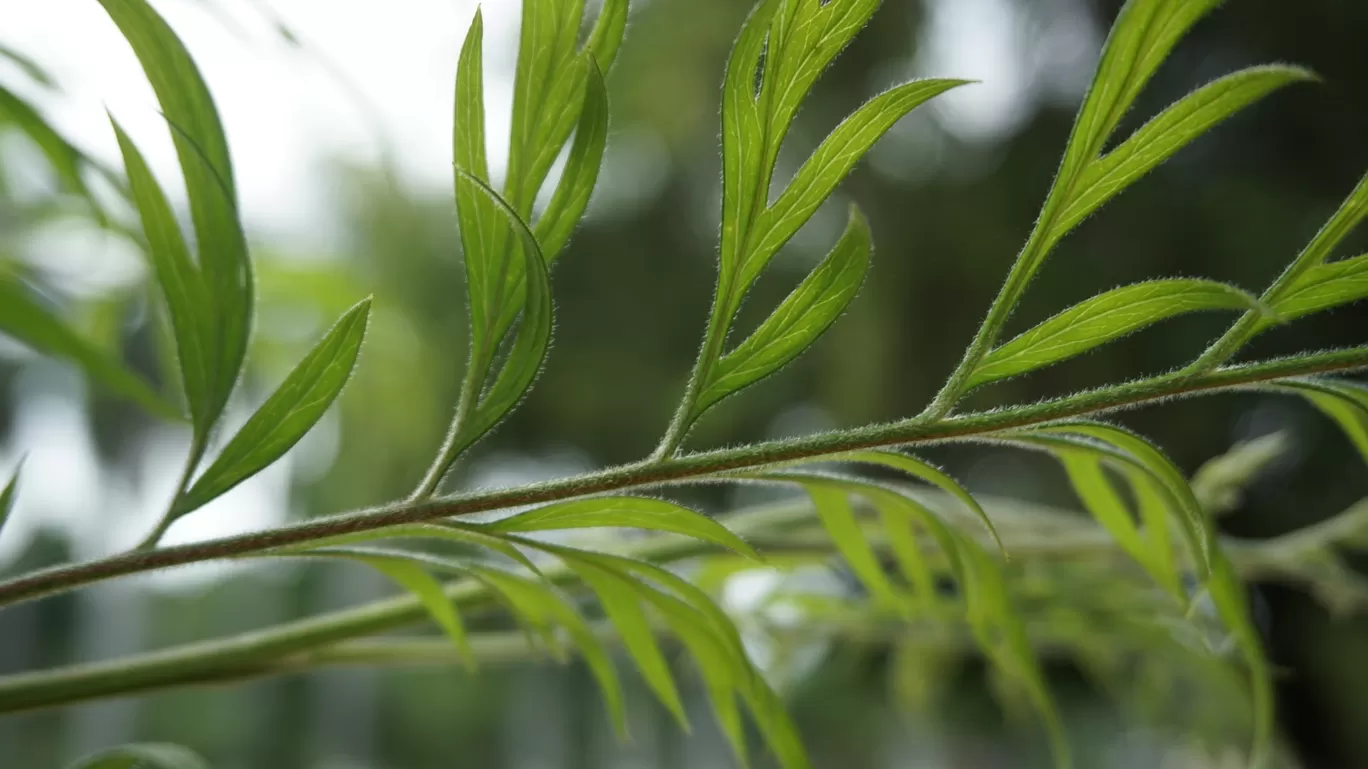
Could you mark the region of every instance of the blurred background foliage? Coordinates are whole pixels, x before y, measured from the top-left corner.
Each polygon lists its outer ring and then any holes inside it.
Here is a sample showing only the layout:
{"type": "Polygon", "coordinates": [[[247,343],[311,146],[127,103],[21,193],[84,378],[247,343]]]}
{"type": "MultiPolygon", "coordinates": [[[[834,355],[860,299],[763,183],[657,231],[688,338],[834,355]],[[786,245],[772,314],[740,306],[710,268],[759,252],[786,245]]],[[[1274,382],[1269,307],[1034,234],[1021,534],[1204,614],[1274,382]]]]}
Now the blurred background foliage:
{"type": "MultiPolygon", "coordinates": [[[[887,0],[873,23],[819,83],[780,159],[781,175],[857,104],[907,74],[960,75],[945,32],[959,24],[993,30],[1005,83],[983,83],[996,107],[947,99],[902,121],[782,256],[749,305],[770,308],[837,237],[846,199],[859,200],[876,234],[875,264],[860,298],[814,350],[778,376],[715,409],[689,443],[709,447],[889,419],[918,412],[958,359],[1030,227],[1050,180],[1116,0],[887,0]]],[[[463,486],[512,483],[640,458],[652,448],[672,413],[700,339],[714,277],[719,192],[718,99],[725,56],[749,4],[740,0],[635,1],[626,43],[611,79],[612,130],[605,170],[588,217],[556,267],[557,335],[546,370],[522,408],[475,452],[455,481],[463,486]]],[[[1157,171],[1065,241],[1028,295],[1009,332],[1104,289],[1152,276],[1214,277],[1256,290],[1271,281],[1368,167],[1368,5],[1358,0],[1236,0],[1198,27],[1159,73],[1135,112],[1147,116],[1206,79],[1248,64],[1280,59],[1312,67],[1325,83],[1294,88],[1240,114],[1157,171]]],[[[587,672],[570,665],[491,665],[475,678],[456,669],[328,673],[0,719],[0,765],[38,769],[107,743],[155,737],[191,745],[223,767],[403,767],[410,769],[717,766],[730,760],[694,690],[695,736],[682,735],[639,688],[632,743],[614,742],[587,672]]],[[[323,168],[342,233],[316,243],[252,232],[261,302],[247,391],[260,399],[340,311],[373,292],[376,315],[357,374],[331,416],[240,509],[271,499],[291,516],[318,515],[394,499],[415,485],[444,432],[465,356],[462,274],[451,194],[410,184],[398,168],[340,159],[323,168]]],[[[943,643],[902,641],[885,635],[838,643],[790,687],[798,722],[819,767],[1015,767],[1040,750],[1029,716],[1005,721],[986,670],[943,643]]],[[[371,575],[332,566],[265,570],[202,569],[179,580],[138,580],[0,612],[0,673],[235,632],[378,596],[387,588],[371,575]]],[[[1284,430],[1290,446],[1220,525],[1230,534],[1266,538],[1321,520],[1368,495],[1368,471],[1334,426],[1300,404],[1236,394],[1125,414],[1121,421],[1153,437],[1188,471],[1238,441],[1284,430]]],[[[1258,585],[1271,659],[1279,666],[1279,722],[1305,767],[1368,766],[1368,616],[1335,619],[1300,590],[1258,585]]],[[[17,458],[25,436],[90,432],[95,455],[42,482],[99,484],[95,503],[123,501],[156,482],[146,468],[172,462],[178,437],[123,400],[84,387],[72,372],[0,339],[0,456],[17,458]]],[[[6,131],[0,138],[0,264],[36,280],[95,337],[158,379],[146,294],[135,280],[113,291],[76,288],[32,258],[32,243],[73,225],[86,203],[53,179],[33,190],[31,152],[6,131]]],[[[975,395],[974,406],[1025,401],[1168,368],[1191,359],[1230,319],[1206,314],[1168,322],[1091,354],[975,395]]],[[[1128,730],[1116,704],[1088,678],[1084,659],[1050,668],[1086,765],[1158,766],[1158,732],[1128,730]]],[[[29,523],[0,561],[7,573],[110,549],[144,527],[108,518],[75,532],[62,493],[45,493],[15,516],[29,523]]],[[[1047,459],[990,449],[931,452],[977,491],[1074,508],[1060,471],[1047,459]]],[[[1247,356],[1364,342],[1368,310],[1362,303],[1267,334],[1247,356]]],[[[1236,684],[1198,677],[1209,717],[1240,722],[1245,710],[1236,684]]],[[[1148,659],[1153,687],[1180,676],[1183,659],[1148,659]]],[[[690,499],[713,510],[752,498],[709,488],[690,499]]],[[[122,246],[97,230],[73,241],[105,254],[122,246]]],[[[1200,716],[1167,713],[1174,726],[1191,726],[1200,716]]],[[[347,50],[303,51],[345,61],[347,50]]]]}

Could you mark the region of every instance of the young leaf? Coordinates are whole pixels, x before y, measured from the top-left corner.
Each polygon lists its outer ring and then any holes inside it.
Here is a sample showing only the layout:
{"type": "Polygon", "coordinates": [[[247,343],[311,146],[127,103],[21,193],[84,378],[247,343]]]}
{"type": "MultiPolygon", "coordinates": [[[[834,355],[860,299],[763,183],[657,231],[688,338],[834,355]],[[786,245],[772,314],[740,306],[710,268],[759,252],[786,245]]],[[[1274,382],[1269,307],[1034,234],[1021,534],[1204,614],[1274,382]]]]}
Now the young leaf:
{"type": "Polygon", "coordinates": [[[1218,123],[1275,90],[1295,82],[1315,80],[1314,74],[1302,68],[1283,65],[1268,65],[1248,68],[1223,77],[1189,94],[1143,126],[1113,150],[1084,169],[1068,202],[1061,211],[1051,231],[1050,240],[1056,241],[1122,190],[1218,123]]]}
{"type": "Polygon", "coordinates": [[[174,515],[184,515],[217,497],[276,461],[313,427],[340,393],[349,378],[358,355],[368,322],[371,300],[367,298],[351,308],[301,361],[276,390],[242,427],[210,466],[173,507],[174,515]]]}
{"type": "Polygon", "coordinates": [[[17,493],[19,480],[25,459],[21,458],[4,487],[0,491],[0,532],[1,534],[10,514],[11,514],[17,493]]]}
{"type": "Polygon", "coordinates": [[[613,570],[601,567],[589,559],[576,557],[567,549],[557,549],[556,552],[595,593],[605,613],[620,637],[646,683],[685,731],[689,731],[689,724],[672,675],[641,604],[641,593],[651,589],[613,570]]]}
{"type": "Polygon", "coordinates": [[[335,556],[357,561],[376,570],[416,597],[422,604],[434,621],[451,640],[465,660],[468,668],[474,668],[475,661],[464,626],[454,605],[445,592],[442,583],[428,572],[420,561],[408,555],[358,549],[330,548],[309,550],[308,555],[335,556]]]}
{"type": "Polygon", "coordinates": [[[615,670],[602,644],[575,609],[545,585],[515,576],[501,570],[471,565],[469,571],[488,585],[504,599],[517,616],[536,625],[558,624],[567,630],[598,683],[611,719],[620,734],[626,735],[626,720],[621,687],[615,670]]]}
{"type": "Polygon", "coordinates": [[[1072,765],[1071,750],[1053,701],[1026,634],[1024,626],[1011,604],[1000,565],[986,552],[971,542],[961,538],[959,545],[959,559],[962,565],[961,578],[966,600],[967,620],[980,646],[988,658],[1002,671],[1022,686],[1044,724],[1057,766],[1066,769],[1072,765]]]}
{"type": "Polygon", "coordinates": [[[539,371],[551,338],[552,314],[549,278],[544,258],[535,237],[517,213],[484,182],[457,169],[465,182],[472,185],[491,202],[519,237],[526,276],[522,319],[507,357],[494,382],[478,400],[470,428],[466,433],[468,445],[489,430],[513,408],[530,386],[539,371]]]}
{"type": "Polygon", "coordinates": [[[700,396],[695,410],[699,414],[728,395],[736,392],[775,372],[798,356],[823,334],[850,303],[862,284],[869,263],[871,240],[867,222],[856,206],[852,204],[845,233],[827,257],[810,274],[748,338],[729,353],[723,356],[711,370],[710,377],[700,396]]]}
{"type": "Polygon", "coordinates": [[[1271,307],[1283,319],[1289,320],[1368,298],[1368,253],[1354,257],[1317,265],[1304,272],[1293,287],[1281,294],[1271,307]]]}
{"type": "Polygon", "coordinates": [[[911,456],[891,451],[870,450],[853,452],[832,457],[837,460],[880,465],[903,472],[935,485],[957,499],[984,524],[998,548],[1005,556],[1005,551],[995,526],[986,512],[967,490],[953,478],[937,467],[911,456]]]}
{"type": "Polygon", "coordinates": [[[77,761],[67,769],[209,769],[209,764],[197,754],[182,746],[164,743],[135,743],[121,746],[102,751],[77,761]]]}
{"type": "MultiPolygon", "coordinates": [[[[744,252],[739,255],[735,290],[743,294],[777,252],[815,212],[876,142],[900,119],[934,97],[969,82],[964,80],[928,79],[903,84],[872,98],[848,117],[825,139],[814,153],[801,167],[773,205],[759,213],[754,222],[754,231],[749,234],[744,252]]],[[[741,297],[736,295],[733,304],[739,303],[741,297]]],[[[723,270],[727,271],[727,263],[724,257],[723,270]]]]}
{"type": "Polygon", "coordinates": [[[839,486],[822,483],[818,478],[810,477],[800,481],[811,499],[818,516],[831,539],[844,559],[876,601],[886,606],[898,606],[904,603],[885,574],[876,554],[861,530],[849,502],[846,490],[839,486]]]}
{"type": "Polygon", "coordinates": [[[1258,300],[1238,289],[1219,282],[1188,279],[1170,279],[1144,282],[1111,290],[1080,303],[1050,318],[990,352],[969,379],[968,387],[974,387],[1051,365],[1171,317],[1197,311],[1227,309],[1240,310],[1259,307],[1258,300]]]}
{"type": "MultiPolygon", "coordinates": [[[[1171,506],[1178,512],[1178,521],[1203,577],[1209,573],[1209,561],[1214,539],[1209,522],[1184,475],[1164,453],[1144,439],[1124,429],[1104,423],[1078,420],[1054,423],[1024,431],[1025,435],[1046,436],[1083,436],[1115,450],[1108,458],[1130,468],[1143,472],[1159,484],[1168,498],[1171,506]]],[[[1089,445],[1085,442],[1073,444],[1086,449],[1089,445]]]]}
{"type": "Polygon", "coordinates": [[[110,116],[122,154],[133,201],[139,213],[147,243],[145,248],[166,304],[176,346],[183,388],[195,430],[201,436],[208,434],[218,416],[215,406],[215,374],[218,340],[213,330],[214,319],[203,277],[193,262],[167,197],[136,146],[110,116]]]}
{"type": "Polygon", "coordinates": [[[1368,387],[1347,381],[1314,379],[1301,381],[1291,381],[1263,388],[1275,392],[1297,395],[1304,398],[1338,424],[1368,463],[1368,387]]]}
{"type": "MultiPolygon", "coordinates": [[[[608,108],[607,93],[599,67],[591,58],[588,67],[584,98],[571,149],[561,178],[550,203],[535,224],[534,232],[549,265],[558,255],[588,206],[601,166],[608,133],[608,108]]],[[[619,2],[625,10],[625,0],[619,2]]]]}
{"type": "Polygon", "coordinates": [[[33,297],[29,289],[15,276],[0,271],[0,332],[40,353],[64,359],[76,364],[92,379],[145,408],[150,412],[170,419],[181,420],[182,416],[140,377],[77,333],[33,297]]]}
{"type": "Polygon", "coordinates": [[[503,519],[478,525],[480,529],[496,533],[542,531],[602,527],[622,527],[675,533],[716,544],[749,558],[761,559],[754,549],[719,523],[690,509],[659,499],[623,496],[589,498],[546,505],[503,519]]]}
{"type": "Polygon", "coordinates": [[[237,210],[236,186],[227,143],[212,97],[196,65],[173,31],[145,0],[99,0],[139,59],[169,124],[184,178],[199,249],[199,255],[215,339],[208,416],[216,421],[237,380],[245,354],[252,312],[253,294],[251,267],[237,210]]]}
{"type": "Polygon", "coordinates": [[[89,204],[100,222],[104,223],[104,214],[83,176],[83,170],[90,162],[86,156],[58,133],[31,105],[8,89],[0,85],[0,120],[7,120],[29,137],[42,153],[55,172],[61,185],[70,191],[83,197],[89,204]]]}

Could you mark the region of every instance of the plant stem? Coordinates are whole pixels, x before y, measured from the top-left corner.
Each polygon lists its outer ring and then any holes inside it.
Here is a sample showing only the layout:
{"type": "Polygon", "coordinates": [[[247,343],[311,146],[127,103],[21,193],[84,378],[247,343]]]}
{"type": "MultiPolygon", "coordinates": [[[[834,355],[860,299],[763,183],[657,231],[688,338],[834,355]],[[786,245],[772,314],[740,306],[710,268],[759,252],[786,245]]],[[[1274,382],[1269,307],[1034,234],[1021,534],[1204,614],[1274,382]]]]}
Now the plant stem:
{"type": "Polygon", "coordinates": [[[549,482],[414,503],[407,502],[296,523],[264,531],[115,556],[31,572],[0,583],[0,606],[34,599],[107,579],[200,561],[247,556],[274,548],[306,543],[316,539],[498,509],[634,489],[700,481],[718,473],[758,468],[778,462],[811,459],[860,449],[926,444],[977,436],[1061,419],[1116,411],[1170,399],[1236,389],[1244,385],[1310,375],[1368,369],[1367,345],[1225,368],[1196,376],[1172,373],[1031,404],[955,416],[940,420],[911,419],[800,438],[765,442],[739,448],[717,450],[616,467],[549,482]]]}
{"type": "Polygon", "coordinates": [[[153,550],[166,532],[182,513],[177,510],[177,505],[190,484],[194,471],[198,466],[207,447],[206,437],[197,429],[189,448],[186,461],[173,493],[166,509],[151,532],[137,545],[133,548],[133,552],[153,550]]]}

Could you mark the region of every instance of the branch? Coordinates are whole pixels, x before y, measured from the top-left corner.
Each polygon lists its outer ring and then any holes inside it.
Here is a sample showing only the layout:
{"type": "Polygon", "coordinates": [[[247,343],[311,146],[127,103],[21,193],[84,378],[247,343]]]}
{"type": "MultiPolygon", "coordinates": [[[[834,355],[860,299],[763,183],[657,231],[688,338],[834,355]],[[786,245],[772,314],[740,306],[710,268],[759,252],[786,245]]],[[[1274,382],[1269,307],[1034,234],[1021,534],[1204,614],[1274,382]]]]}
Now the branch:
{"type": "Polygon", "coordinates": [[[796,439],[774,441],[621,466],[554,481],[509,489],[459,495],[426,502],[402,503],[296,523],[264,531],[142,552],[134,552],[31,572],[0,583],[0,606],[31,600],[107,579],[191,563],[254,555],[273,549],[333,536],[512,507],[552,502],[571,498],[703,480],[714,474],[871,448],[927,444],[980,435],[1067,418],[1111,412],[1173,399],[1233,390],[1254,383],[1368,368],[1367,345],[1223,368],[1197,376],[1171,373],[1030,404],[926,421],[915,418],[796,439]]]}

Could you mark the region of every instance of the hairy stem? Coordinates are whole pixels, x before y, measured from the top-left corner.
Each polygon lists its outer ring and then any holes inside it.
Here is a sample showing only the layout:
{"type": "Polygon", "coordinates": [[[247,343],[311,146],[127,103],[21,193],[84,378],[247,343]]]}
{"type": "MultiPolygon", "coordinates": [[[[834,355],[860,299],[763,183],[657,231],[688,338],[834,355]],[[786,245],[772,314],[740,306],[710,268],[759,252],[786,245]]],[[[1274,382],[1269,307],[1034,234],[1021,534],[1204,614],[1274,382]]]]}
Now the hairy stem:
{"type": "Polygon", "coordinates": [[[0,583],[0,606],[30,600],[111,578],[195,562],[244,556],[333,536],[517,506],[558,501],[576,497],[705,480],[716,473],[759,468],[773,463],[816,458],[860,449],[925,444],[975,436],[1067,418],[1099,414],[1177,398],[1235,389],[1245,385],[1303,376],[1368,368],[1368,347],[1363,346],[1224,368],[1196,376],[1172,373],[1031,404],[932,420],[917,418],[800,438],[765,442],[738,448],[717,450],[616,467],[544,483],[412,503],[407,502],[296,523],[259,532],[116,556],[36,571],[0,583]]]}

